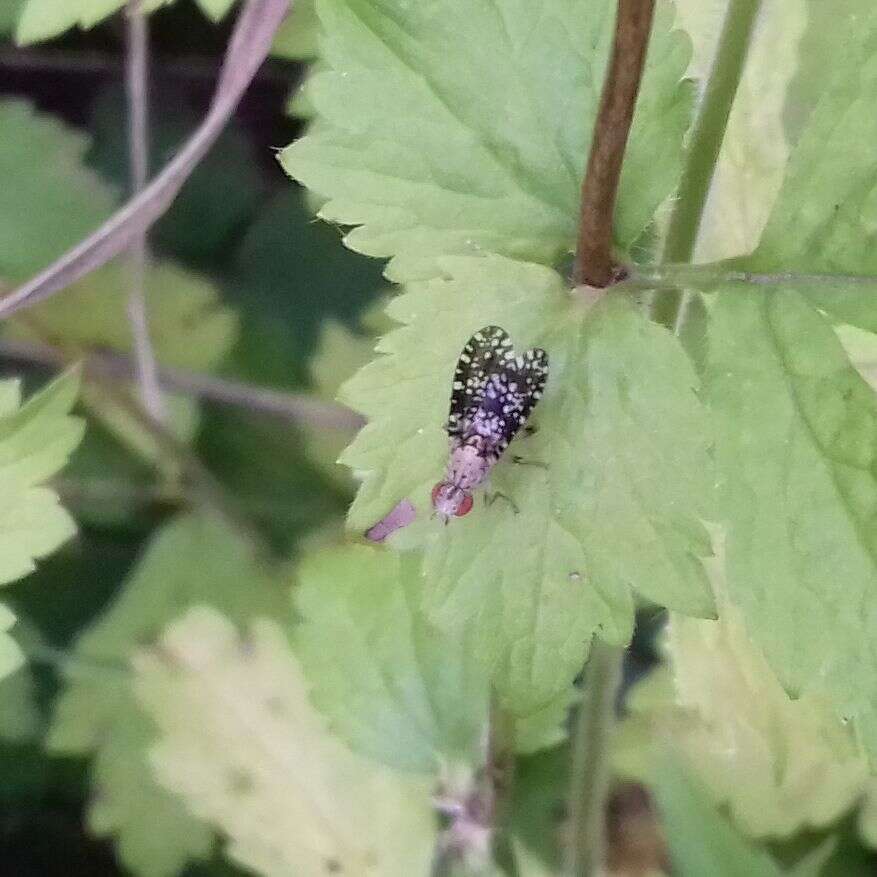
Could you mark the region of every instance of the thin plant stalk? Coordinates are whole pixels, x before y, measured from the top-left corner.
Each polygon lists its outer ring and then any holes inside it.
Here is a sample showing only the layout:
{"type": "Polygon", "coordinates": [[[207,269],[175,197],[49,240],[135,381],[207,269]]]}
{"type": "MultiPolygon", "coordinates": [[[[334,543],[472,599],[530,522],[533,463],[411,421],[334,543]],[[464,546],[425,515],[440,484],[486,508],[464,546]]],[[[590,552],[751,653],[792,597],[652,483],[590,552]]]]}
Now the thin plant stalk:
{"type": "Polygon", "coordinates": [[[220,134],[269,51],[275,34],[290,8],[290,0],[246,0],[240,13],[227,50],[212,103],[203,122],[175,156],[139,194],[134,196],[91,234],[34,277],[0,299],[0,319],[33,306],[58,293],[125,250],[136,237],[151,226],[170,207],[182,186],[220,134]]]}
{"type": "Polygon", "coordinates": [[[588,162],[582,185],[578,236],[573,271],[573,281],[576,286],[607,287],[616,279],[616,269],[612,256],[613,219],[621,169],[645,61],[654,12],[654,0],[618,0],[615,36],[594,130],[588,162]]]}
{"type": "MultiPolygon", "coordinates": [[[[137,195],[145,188],[148,175],[149,153],[149,90],[148,85],[149,63],[149,26],[147,17],[141,9],[141,0],[129,0],[126,12],[128,38],[125,64],[128,119],[128,141],[131,187],[131,195],[137,195]]],[[[133,341],[137,378],[141,401],[148,414],[159,422],[165,419],[165,412],[157,370],[156,358],[149,331],[146,296],[146,284],[149,265],[148,231],[144,230],[134,237],[129,249],[129,290],[127,313],[133,341]]]]}
{"type": "MultiPolygon", "coordinates": [[[[178,393],[294,423],[322,429],[353,432],[364,426],[364,418],[343,405],[304,394],[297,394],[171,367],[159,366],[158,377],[165,391],[178,393]]],[[[129,356],[109,351],[95,352],[78,349],[67,350],[41,343],[10,338],[0,338],[0,357],[60,369],[81,360],[86,377],[109,381],[128,381],[135,377],[135,365],[129,356]]]]}
{"type": "MultiPolygon", "coordinates": [[[[681,179],[678,196],[669,224],[662,257],[663,262],[679,263],[690,262],[693,255],[701,220],[721,147],[749,48],[762,0],[729,0],[713,65],[690,139],[687,162],[681,179]]],[[[677,332],[681,331],[686,309],[686,292],[665,292],[655,297],[652,309],[653,318],[677,332]]]]}
{"type": "MultiPolygon", "coordinates": [[[[575,285],[601,289],[622,280],[612,257],[612,236],[616,197],[624,155],[646,58],[654,11],[654,0],[618,0],[614,43],[597,116],[586,173],[582,186],[579,232],[573,274],[575,285]]],[[[567,871],[570,877],[595,876],[603,863],[605,839],[605,809],[610,778],[609,741],[615,720],[615,699],[618,687],[623,649],[594,640],[587,668],[585,700],[579,711],[574,733],[574,757],[570,795],[570,827],[567,849],[567,871]]]]}
{"type": "Polygon", "coordinates": [[[616,722],[616,703],[621,680],[624,649],[595,639],[585,671],[584,697],[579,708],[572,739],[571,789],[569,803],[569,837],[566,866],[567,877],[594,877],[602,871],[606,857],[606,808],[611,782],[611,740],[616,722]]]}

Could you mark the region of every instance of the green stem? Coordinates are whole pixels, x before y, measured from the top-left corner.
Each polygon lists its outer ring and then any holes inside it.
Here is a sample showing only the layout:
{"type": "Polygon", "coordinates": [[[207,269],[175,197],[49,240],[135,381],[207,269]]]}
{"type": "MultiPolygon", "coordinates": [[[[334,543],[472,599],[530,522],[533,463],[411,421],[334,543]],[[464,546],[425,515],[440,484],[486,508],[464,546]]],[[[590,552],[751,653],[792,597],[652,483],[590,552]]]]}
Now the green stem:
{"type": "MultiPolygon", "coordinates": [[[[662,258],[663,262],[687,262],[691,261],[705,205],[733,103],[739,84],[761,0],[729,0],[714,62],[690,140],[687,163],[680,184],[678,199],[670,220],[662,258]]],[[[684,293],[676,292],[657,296],[652,311],[653,318],[671,328],[679,329],[684,293]]]]}
{"type": "Polygon", "coordinates": [[[573,734],[573,741],[570,800],[570,838],[567,853],[567,877],[593,877],[602,871],[605,858],[605,840],[606,806],[611,778],[610,754],[612,734],[616,719],[616,698],[620,682],[624,649],[594,639],[585,673],[585,691],[573,734]]]}
{"type": "Polygon", "coordinates": [[[518,873],[508,829],[508,825],[515,766],[515,720],[501,705],[499,695],[494,691],[491,696],[489,719],[489,736],[486,761],[486,776],[487,816],[492,829],[492,841],[494,861],[511,877],[518,873]]]}
{"type": "Polygon", "coordinates": [[[851,287],[861,288],[865,292],[877,289],[877,275],[815,274],[792,272],[763,273],[740,270],[736,267],[738,261],[734,259],[710,263],[633,266],[620,286],[630,291],[664,290],[673,291],[692,289],[706,292],[721,287],[749,288],[756,286],[779,289],[794,289],[817,288],[821,291],[833,290],[846,291],[851,287]]]}

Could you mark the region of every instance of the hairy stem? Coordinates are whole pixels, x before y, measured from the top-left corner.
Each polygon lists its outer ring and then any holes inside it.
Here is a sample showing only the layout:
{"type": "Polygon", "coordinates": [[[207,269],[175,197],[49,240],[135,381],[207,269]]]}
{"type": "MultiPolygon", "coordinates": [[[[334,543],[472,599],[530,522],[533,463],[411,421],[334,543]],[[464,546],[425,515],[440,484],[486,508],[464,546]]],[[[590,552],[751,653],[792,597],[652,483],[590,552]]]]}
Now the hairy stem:
{"type": "Polygon", "coordinates": [[[578,236],[573,273],[574,284],[601,288],[608,286],[614,280],[615,268],[612,257],[613,216],[622,164],[646,56],[654,11],[654,0],[618,0],[615,37],[596,121],[587,168],[582,185],[578,236]]]}
{"type": "MultiPolygon", "coordinates": [[[[141,9],[141,0],[127,0],[127,44],[125,70],[128,118],[128,140],[131,188],[131,195],[137,195],[147,183],[149,155],[149,93],[148,84],[149,32],[148,19],[141,9]]],[[[141,402],[150,416],[159,421],[164,420],[165,412],[158,379],[156,359],[149,332],[146,299],[146,282],[149,259],[147,231],[144,230],[133,238],[129,249],[130,283],[127,312],[133,340],[141,402]]]]}
{"type": "Polygon", "coordinates": [[[616,719],[616,699],[620,683],[624,649],[594,639],[585,672],[584,697],[579,709],[572,739],[572,762],[569,807],[570,828],[567,855],[567,877],[593,877],[602,872],[605,860],[606,805],[611,780],[610,753],[611,738],[616,719]]]}
{"type": "MultiPolygon", "coordinates": [[[[662,261],[679,263],[691,261],[704,209],[733,103],[739,84],[761,0],[729,0],[714,62],[690,140],[687,163],[681,179],[678,198],[669,223],[662,261]]],[[[673,292],[657,296],[652,311],[653,318],[678,332],[684,317],[684,292],[673,292]]]]}
{"type": "Polygon", "coordinates": [[[508,820],[515,764],[514,719],[500,704],[495,692],[491,697],[484,753],[484,764],[477,775],[468,778],[460,789],[446,789],[435,800],[437,810],[450,818],[450,823],[438,836],[430,877],[449,877],[454,874],[491,872],[496,865],[509,877],[517,877],[518,873],[508,832],[508,820]]]}

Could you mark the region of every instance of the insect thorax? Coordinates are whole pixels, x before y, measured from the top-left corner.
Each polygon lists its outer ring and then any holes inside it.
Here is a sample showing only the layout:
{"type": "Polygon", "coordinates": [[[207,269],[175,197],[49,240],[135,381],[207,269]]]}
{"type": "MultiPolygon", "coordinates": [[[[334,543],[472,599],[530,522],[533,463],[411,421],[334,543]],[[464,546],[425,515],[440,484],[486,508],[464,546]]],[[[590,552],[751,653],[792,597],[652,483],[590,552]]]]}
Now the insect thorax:
{"type": "Polygon", "coordinates": [[[447,470],[446,481],[464,490],[472,490],[484,480],[497,459],[491,442],[482,435],[468,435],[466,438],[451,437],[451,451],[447,470]]]}

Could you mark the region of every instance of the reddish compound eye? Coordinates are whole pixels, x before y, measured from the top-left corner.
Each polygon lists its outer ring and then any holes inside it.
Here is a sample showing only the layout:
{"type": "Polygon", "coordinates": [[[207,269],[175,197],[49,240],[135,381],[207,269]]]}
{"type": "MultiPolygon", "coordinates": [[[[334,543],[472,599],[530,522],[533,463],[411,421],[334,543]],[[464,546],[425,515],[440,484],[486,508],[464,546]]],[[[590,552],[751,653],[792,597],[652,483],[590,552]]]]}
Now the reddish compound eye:
{"type": "Polygon", "coordinates": [[[471,494],[465,494],[455,515],[459,517],[468,514],[471,510],[473,506],[473,498],[471,494]]]}
{"type": "Polygon", "coordinates": [[[435,506],[439,492],[440,492],[442,487],[442,482],[438,482],[434,487],[431,492],[431,499],[433,506],[435,506]]]}

